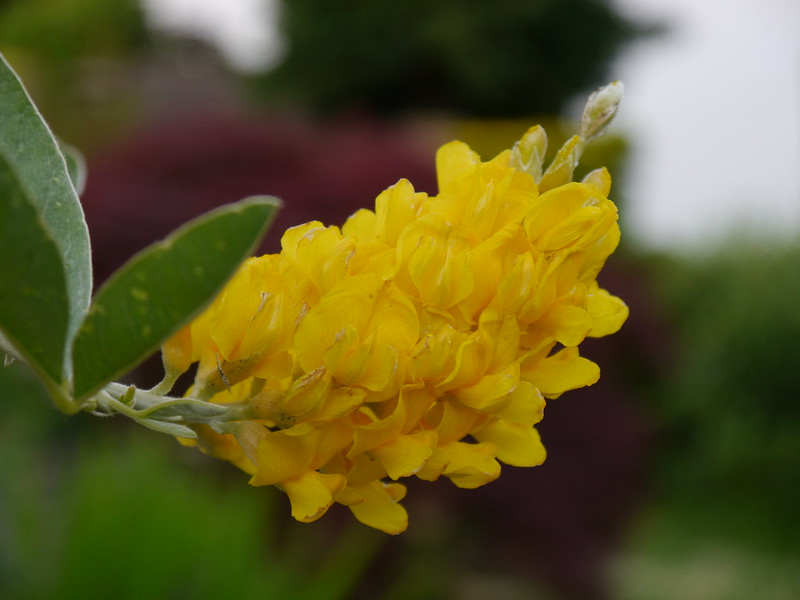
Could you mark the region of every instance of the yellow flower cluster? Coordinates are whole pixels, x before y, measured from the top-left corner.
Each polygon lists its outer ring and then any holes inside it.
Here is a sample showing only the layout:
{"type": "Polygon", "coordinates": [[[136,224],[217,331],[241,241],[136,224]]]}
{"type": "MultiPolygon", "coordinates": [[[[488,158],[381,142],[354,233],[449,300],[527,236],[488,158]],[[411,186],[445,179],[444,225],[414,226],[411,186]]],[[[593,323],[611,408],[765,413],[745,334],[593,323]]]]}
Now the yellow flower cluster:
{"type": "Polygon", "coordinates": [[[485,163],[460,141],[444,145],[437,154],[438,196],[427,196],[404,179],[378,196],[374,209],[356,212],[341,229],[311,222],[286,231],[279,254],[249,259],[201,317],[164,345],[164,363],[175,371],[199,361],[192,397],[239,406],[239,416],[222,429],[196,424],[200,449],[232,462],[251,475],[252,485],[276,485],[289,496],[293,516],[304,523],[317,519],[335,502],[348,506],[358,521],[392,534],[406,530],[408,517],[400,503],[406,487],[397,481],[412,476],[429,481],[444,476],[463,489],[481,486],[500,476],[500,463],[531,467],[542,463],[546,454],[534,426],[542,419],[545,400],[598,380],[599,367],[579,355],[578,346],[587,336],[598,337],[615,332],[628,316],[625,304],[599,287],[595,277],[619,241],[616,206],[607,198],[611,181],[605,169],[593,172],[581,182],[571,182],[579,136],[568,142],[542,175],[544,131],[536,126],[514,148],[485,163]]]}

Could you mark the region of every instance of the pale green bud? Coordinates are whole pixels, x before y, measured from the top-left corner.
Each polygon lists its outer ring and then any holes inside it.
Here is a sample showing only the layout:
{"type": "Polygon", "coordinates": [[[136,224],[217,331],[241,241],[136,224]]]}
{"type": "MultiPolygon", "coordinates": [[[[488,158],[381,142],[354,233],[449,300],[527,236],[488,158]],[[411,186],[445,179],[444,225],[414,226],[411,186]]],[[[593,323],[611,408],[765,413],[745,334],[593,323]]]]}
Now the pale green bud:
{"type": "Polygon", "coordinates": [[[587,143],[593,139],[602,135],[616,114],[623,95],[624,87],[621,81],[615,81],[607,85],[599,88],[590,95],[585,106],[581,120],[579,136],[587,143]]]}

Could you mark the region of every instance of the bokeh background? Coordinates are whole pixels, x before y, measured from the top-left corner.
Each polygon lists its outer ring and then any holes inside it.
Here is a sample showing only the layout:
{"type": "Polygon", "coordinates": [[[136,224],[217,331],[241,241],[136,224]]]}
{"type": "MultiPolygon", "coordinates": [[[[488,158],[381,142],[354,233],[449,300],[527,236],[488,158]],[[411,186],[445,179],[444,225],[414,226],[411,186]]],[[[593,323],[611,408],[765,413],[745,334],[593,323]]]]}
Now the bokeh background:
{"type": "MultiPolygon", "coordinates": [[[[534,469],[505,468],[500,480],[474,491],[457,490],[447,482],[412,484],[406,502],[412,520],[407,534],[391,538],[357,524],[346,509],[335,509],[312,526],[292,522],[286,498],[274,489],[250,488],[237,470],[121,420],[59,415],[26,369],[14,364],[0,371],[0,597],[12,599],[90,598],[204,598],[590,600],[789,600],[800,597],[800,249],[800,40],[800,7],[791,0],[691,2],[687,0],[495,0],[491,2],[322,0],[9,0],[0,2],[0,49],[22,76],[55,133],[84,151],[90,172],[83,203],[93,241],[98,284],[139,249],[211,207],[261,192],[280,196],[286,205],[262,250],[275,251],[282,229],[313,219],[336,225],[402,176],[421,190],[436,193],[432,159],[437,146],[457,136],[487,157],[511,143],[533,123],[544,122],[554,148],[573,131],[583,100],[592,89],[615,78],[625,80],[627,92],[617,124],[585,155],[582,170],[606,164],[616,178],[612,197],[620,204],[624,241],[600,281],[630,304],[632,317],[617,336],[586,343],[586,352],[604,370],[600,383],[549,402],[540,431],[550,454],[546,464],[534,469]]],[[[160,378],[156,358],[129,378],[145,386],[160,378]]]]}

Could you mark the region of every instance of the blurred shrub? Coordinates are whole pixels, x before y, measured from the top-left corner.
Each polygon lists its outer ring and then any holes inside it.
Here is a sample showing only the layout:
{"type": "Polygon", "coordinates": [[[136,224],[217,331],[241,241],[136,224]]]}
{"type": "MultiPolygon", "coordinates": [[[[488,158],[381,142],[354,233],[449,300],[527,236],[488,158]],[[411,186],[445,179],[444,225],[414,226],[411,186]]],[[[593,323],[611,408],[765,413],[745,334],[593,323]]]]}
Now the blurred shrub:
{"type": "Polygon", "coordinates": [[[672,259],[655,263],[656,283],[676,337],[671,376],[653,396],[654,422],[660,423],[659,438],[661,451],[656,478],[661,494],[684,505],[689,519],[723,535],[732,535],[777,548],[793,548],[800,531],[796,513],[800,498],[800,248],[765,250],[739,243],[700,261],[672,259]]]}
{"type": "Polygon", "coordinates": [[[282,30],[288,46],[285,60],[276,70],[257,82],[267,92],[282,91],[322,112],[361,107],[380,114],[413,109],[437,109],[478,116],[512,116],[536,114],[557,114],[576,93],[607,82],[609,63],[624,44],[645,30],[617,14],[605,0],[495,0],[491,2],[463,2],[458,0],[385,2],[369,0],[284,0],[282,7],[282,30]]]}
{"type": "Polygon", "coordinates": [[[104,56],[117,55],[142,46],[148,38],[141,9],[137,0],[116,0],[112,3],[105,0],[7,0],[0,5],[0,39],[4,48],[27,53],[49,63],[63,66],[74,63],[77,59],[89,56],[104,56]]]}
{"type": "Polygon", "coordinates": [[[130,68],[131,59],[152,45],[138,0],[6,0],[0,4],[0,49],[21,76],[41,111],[58,134],[84,150],[97,140],[108,136],[140,111],[135,99],[141,94],[134,86],[136,72],[130,68]]]}

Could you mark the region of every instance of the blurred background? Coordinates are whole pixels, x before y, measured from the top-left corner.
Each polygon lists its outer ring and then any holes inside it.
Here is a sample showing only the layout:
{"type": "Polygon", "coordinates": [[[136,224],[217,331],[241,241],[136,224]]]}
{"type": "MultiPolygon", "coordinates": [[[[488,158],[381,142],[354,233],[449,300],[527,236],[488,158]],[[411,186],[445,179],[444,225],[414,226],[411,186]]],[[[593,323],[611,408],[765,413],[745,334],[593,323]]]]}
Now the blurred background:
{"type": "MultiPolygon", "coordinates": [[[[292,522],[286,498],[274,489],[250,488],[239,471],[129,423],[60,415],[20,364],[0,370],[0,598],[284,598],[630,600],[788,600],[800,597],[800,295],[800,37],[800,6],[792,0],[615,0],[372,1],[355,0],[0,0],[0,49],[21,76],[56,134],[84,151],[90,172],[84,202],[99,283],[139,249],[211,207],[258,193],[279,195],[286,205],[262,250],[275,251],[283,229],[315,218],[336,225],[398,179],[407,176],[419,190],[436,193],[433,155],[439,144],[460,137],[488,158],[538,122],[545,124],[554,149],[573,131],[589,91],[615,78],[625,81],[626,94],[618,121],[584,158],[582,171],[606,164],[616,180],[611,196],[621,207],[624,243],[601,277],[601,283],[630,304],[632,316],[619,335],[585,344],[585,352],[604,369],[600,383],[550,402],[540,430],[550,457],[537,469],[505,468],[501,479],[475,491],[457,490],[447,482],[411,484],[406,504],[412,519],[408,533],[393,539],[357,524],[346,509],[334,510],[312,526],[292,522]]],[[[130,377],[144,386],[159,379],[157,360],[130,377]]]]}

